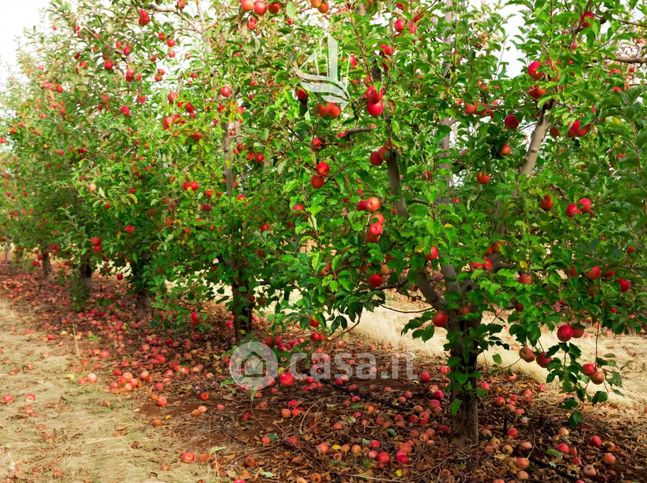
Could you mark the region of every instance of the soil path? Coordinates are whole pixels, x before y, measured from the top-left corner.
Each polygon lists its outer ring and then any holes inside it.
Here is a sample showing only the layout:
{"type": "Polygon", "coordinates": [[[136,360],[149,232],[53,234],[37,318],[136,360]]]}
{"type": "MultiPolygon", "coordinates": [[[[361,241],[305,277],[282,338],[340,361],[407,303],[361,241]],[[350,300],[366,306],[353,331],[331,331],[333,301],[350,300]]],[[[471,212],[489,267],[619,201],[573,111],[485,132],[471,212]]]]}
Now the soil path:
{"type": "Polygon", "coordinates": [[[79,366],[73,347],[48,344],[44,335],[31,330],[29,321],[21,318],[0,301],[0,396],[11,395],[16,399],[10,404],[0,404],[0,482],[125,482],[132,483],[149,482],[189,482],[201,479],[213,480],[214,476],[205,465],[183,465],[169,443],[173,435],[145,427],[137,418],[138,402],[114,396],[105,390],[105,383],[80,385],[73,380],[86,375],[72,372],[79,366]],[[33,394],[35,401],[29,401],[33,394]]]}

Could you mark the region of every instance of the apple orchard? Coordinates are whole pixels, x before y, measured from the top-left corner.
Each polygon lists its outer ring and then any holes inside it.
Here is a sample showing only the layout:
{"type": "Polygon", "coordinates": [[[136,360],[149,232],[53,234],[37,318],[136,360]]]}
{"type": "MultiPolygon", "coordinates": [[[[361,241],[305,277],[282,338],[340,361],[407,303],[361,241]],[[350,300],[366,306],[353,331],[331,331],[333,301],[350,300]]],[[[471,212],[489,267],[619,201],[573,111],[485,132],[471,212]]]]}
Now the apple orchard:
{"type": "Polygon", "coordinates": [[[446,333],[448,406],[454,440],[470,444],[479,440],[479,398],[487,395],[478,356],[493,346],[507,347],[500,334],[505,328],[521,345],[520,358],[548,369],[548,381],[559,381],[573,425],[582,419],[577,407],[589,401],[602,402],[621,384],[620,373],[606,356],[584,359],[577,341],[588,330],[624,333],[644,330],[647,299],[645,241],[647,214],[645,75],[645,5],[633,0],[508,0],[521,19],[520,33],[510,38],[501,9],[489,2],[358,0],[219,1],[53,0],[47,13],[51,29],[28,33],[20,60],[21,71],[2,94],[0,235],[8,248],[45,278],[58,274],[80,312],[92,293],[93,274],[126,282],[144,318],[179,331],[212,331],[204,306],[224,302],[232,315],[236,344],[255,335],[258,311],[267,312],[272,329],[316,330],[322,340],[348,328],[395,293],[427,307],[405,329],[422,341],[446,333]],[[340,79],[347,77],[347,102],[334,103],[304,88],[296,68],[316,70],[304,62],[323,47],[319,70],[325,74],[327,36],[338,42],[340,79]],[[516,74],[506,49],[514,43],[524,67],[516,74]],[[540,344],[541,330],[555,333],[560,343],[547,347],[540,344]],[[483,323],[487,313],[496,314],[499,321],[483,323]]]}

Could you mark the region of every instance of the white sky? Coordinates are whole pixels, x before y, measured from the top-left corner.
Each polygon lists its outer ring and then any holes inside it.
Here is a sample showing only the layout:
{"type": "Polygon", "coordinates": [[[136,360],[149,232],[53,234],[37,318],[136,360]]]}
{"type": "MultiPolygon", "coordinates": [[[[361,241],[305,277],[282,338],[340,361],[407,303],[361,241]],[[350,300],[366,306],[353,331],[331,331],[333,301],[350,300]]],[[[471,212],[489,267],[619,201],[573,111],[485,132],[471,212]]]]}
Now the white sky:
{"type": "Polygon", "coordinates": [[[0,16],[0,84],[5,82],[9,69],[13,69],[16,63],[16,51],[18,46],[17,39],[25,28],[30,28],[40,23],[41,17],[40,13],[48,4],[50,0],[2,0],[2,13],[0,16]]]}

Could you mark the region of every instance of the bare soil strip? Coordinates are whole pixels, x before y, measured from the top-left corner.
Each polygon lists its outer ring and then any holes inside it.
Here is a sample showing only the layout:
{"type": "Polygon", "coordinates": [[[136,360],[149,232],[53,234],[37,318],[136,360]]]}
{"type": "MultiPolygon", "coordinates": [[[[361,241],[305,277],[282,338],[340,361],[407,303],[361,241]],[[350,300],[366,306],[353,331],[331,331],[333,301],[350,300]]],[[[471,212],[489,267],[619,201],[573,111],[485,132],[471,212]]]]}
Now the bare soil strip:
{"type": "Polygon", "coordinates": [[[30,322],[22,319],[0,300],[0,396],[7,394],[15,396],[14,402],[0,405],[0,481],[42,482],[51,481],[78,482],[182,482],[213,479],[214,475],[207,466],[185,465],[179,462],[177,454],[172,454],[172,435],[158,429],[153,431],[143,426],[143,421],[137,419],[140,403],[131,399],[121,399],[107,392],[104,384],[80,385],[74,380],[87,374],[74,374],[73,367],[78,366],[73,347],[47,345],[45,336],[30,329],[30,322]],[[29,403],[32,394],[36,399],[29,403]],[[169,467],[168,462],[178,462],[169,467]]]}

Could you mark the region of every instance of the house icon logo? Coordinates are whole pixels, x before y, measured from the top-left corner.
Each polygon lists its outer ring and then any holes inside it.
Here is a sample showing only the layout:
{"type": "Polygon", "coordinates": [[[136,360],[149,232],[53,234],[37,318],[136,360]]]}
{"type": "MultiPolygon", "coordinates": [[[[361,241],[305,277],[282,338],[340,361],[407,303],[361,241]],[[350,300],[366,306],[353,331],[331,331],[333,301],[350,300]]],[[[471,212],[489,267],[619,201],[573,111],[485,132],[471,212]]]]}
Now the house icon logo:
{"type": "Polygon", "coordinates": [[[255,391],[262,389],[270,385],[274,380],[278,372],[278,361],[273,351],[267,345],[254,341],[240,345],[233,353],[230,360],[230,373],[235,383],[246,390],[255,391]]]}

